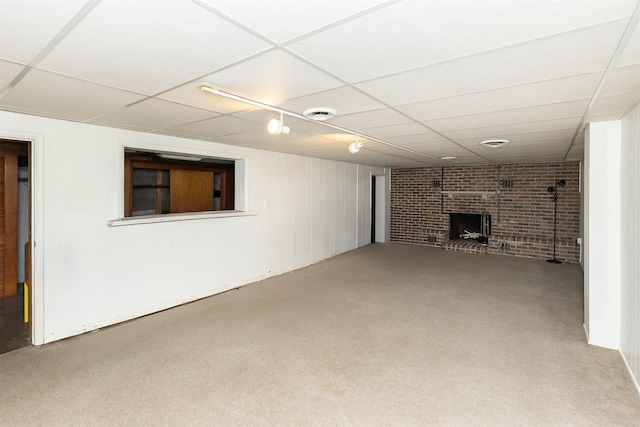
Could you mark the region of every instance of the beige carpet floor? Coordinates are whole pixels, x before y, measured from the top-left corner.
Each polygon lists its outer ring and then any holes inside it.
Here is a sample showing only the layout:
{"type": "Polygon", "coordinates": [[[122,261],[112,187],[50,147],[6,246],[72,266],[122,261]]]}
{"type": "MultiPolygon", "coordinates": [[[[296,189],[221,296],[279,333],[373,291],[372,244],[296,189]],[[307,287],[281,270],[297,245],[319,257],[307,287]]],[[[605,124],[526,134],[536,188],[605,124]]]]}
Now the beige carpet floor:
{"type": "Polygon", "coordinates": [[[455,253],[427,247],[374,244],[297,271],[147,317],[40,347],[26,347],[0,356],[0,425],[229,426],[274,425],[282,426],[347,425],[361,426],[464,425],[581,426],[640,425],[640,398],[617,352],[587,345],[582,325],[582,274],[579,266],[502,256],[455,253]]]}

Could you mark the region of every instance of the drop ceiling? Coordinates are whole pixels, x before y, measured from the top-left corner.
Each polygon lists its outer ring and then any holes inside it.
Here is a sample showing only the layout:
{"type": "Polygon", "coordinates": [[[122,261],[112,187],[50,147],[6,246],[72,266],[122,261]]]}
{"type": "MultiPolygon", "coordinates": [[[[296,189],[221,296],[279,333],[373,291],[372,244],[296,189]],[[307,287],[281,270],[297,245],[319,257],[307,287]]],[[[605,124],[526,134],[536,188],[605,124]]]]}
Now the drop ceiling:
{"type": "Polygon", "coordinates": [[[365,0],[192,0],[0,0],[0,109],[79,122],[384,167],[410,167],[427,165],[573,161],[583,158],[584,127],[588,122],[619,119],[640,101],[640,9],[638,0],[550,0],[522,1],[500,0],[365,0]],[[227,92],[299,114],[311,107],[332,107],[338,114],[329,123],[351,130],[353,134],[285,115],[291,134],[269,135],[265,126],[277,113],[201,91],[195,86],[205,81],[227,92]],[[511,143],[496,150],[479,145],[483,139],[510,139],[511,143]],[[346,149],[358,133],[365,147],[354,156],[346,149]],[[447,155],[457,157],[452,161],[439,160],[447,155]]]}

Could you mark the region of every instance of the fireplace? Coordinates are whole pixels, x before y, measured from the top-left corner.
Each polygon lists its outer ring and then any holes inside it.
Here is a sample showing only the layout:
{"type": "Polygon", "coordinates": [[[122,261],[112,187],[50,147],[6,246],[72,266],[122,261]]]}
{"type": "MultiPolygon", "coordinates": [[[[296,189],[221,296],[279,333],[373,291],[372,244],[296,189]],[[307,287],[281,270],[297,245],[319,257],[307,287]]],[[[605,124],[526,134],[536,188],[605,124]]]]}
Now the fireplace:
{"type": "Polygon", "coordinates": [[[449,236],[450,240],[468,240],[470,239],[479,241],[481,243],[488,243],[488,237],[491,233],[491,214],[450,213],[450,225],[449,236]]]}

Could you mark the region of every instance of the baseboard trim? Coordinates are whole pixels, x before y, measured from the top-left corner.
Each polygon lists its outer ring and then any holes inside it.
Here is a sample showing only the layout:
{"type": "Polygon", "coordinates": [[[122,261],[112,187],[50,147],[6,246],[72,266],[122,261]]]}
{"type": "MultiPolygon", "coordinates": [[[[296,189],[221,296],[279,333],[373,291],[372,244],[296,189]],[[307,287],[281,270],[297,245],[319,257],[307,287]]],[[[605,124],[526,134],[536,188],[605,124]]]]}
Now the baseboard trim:
{"type": "Polygon", "coordinates": [[[619,350],[619,353],[626,367],[632,381],[638,393],[640,394],[640,384],[638,383],[638,379],[635,377],[630,365],[627,360],[622,350],[619,350]]]}

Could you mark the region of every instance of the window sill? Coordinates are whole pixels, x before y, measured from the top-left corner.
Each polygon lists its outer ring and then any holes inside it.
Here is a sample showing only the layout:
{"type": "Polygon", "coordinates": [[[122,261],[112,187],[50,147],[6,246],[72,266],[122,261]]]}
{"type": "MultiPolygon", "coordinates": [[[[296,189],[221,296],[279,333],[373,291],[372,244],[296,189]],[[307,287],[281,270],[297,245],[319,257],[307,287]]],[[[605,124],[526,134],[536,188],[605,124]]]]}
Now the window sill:
{"type": "Polygon", "coordinates": [[[169,214],[146,216],[121,218],[108,221],[108,227],[116,227],[133,225],[157,223],[183,221],[203,219],[235,217],[250,216],[254,216],[259,213],[255,211],[218,211],[214,212],[197,212],[191,213],[169,214]]]}

